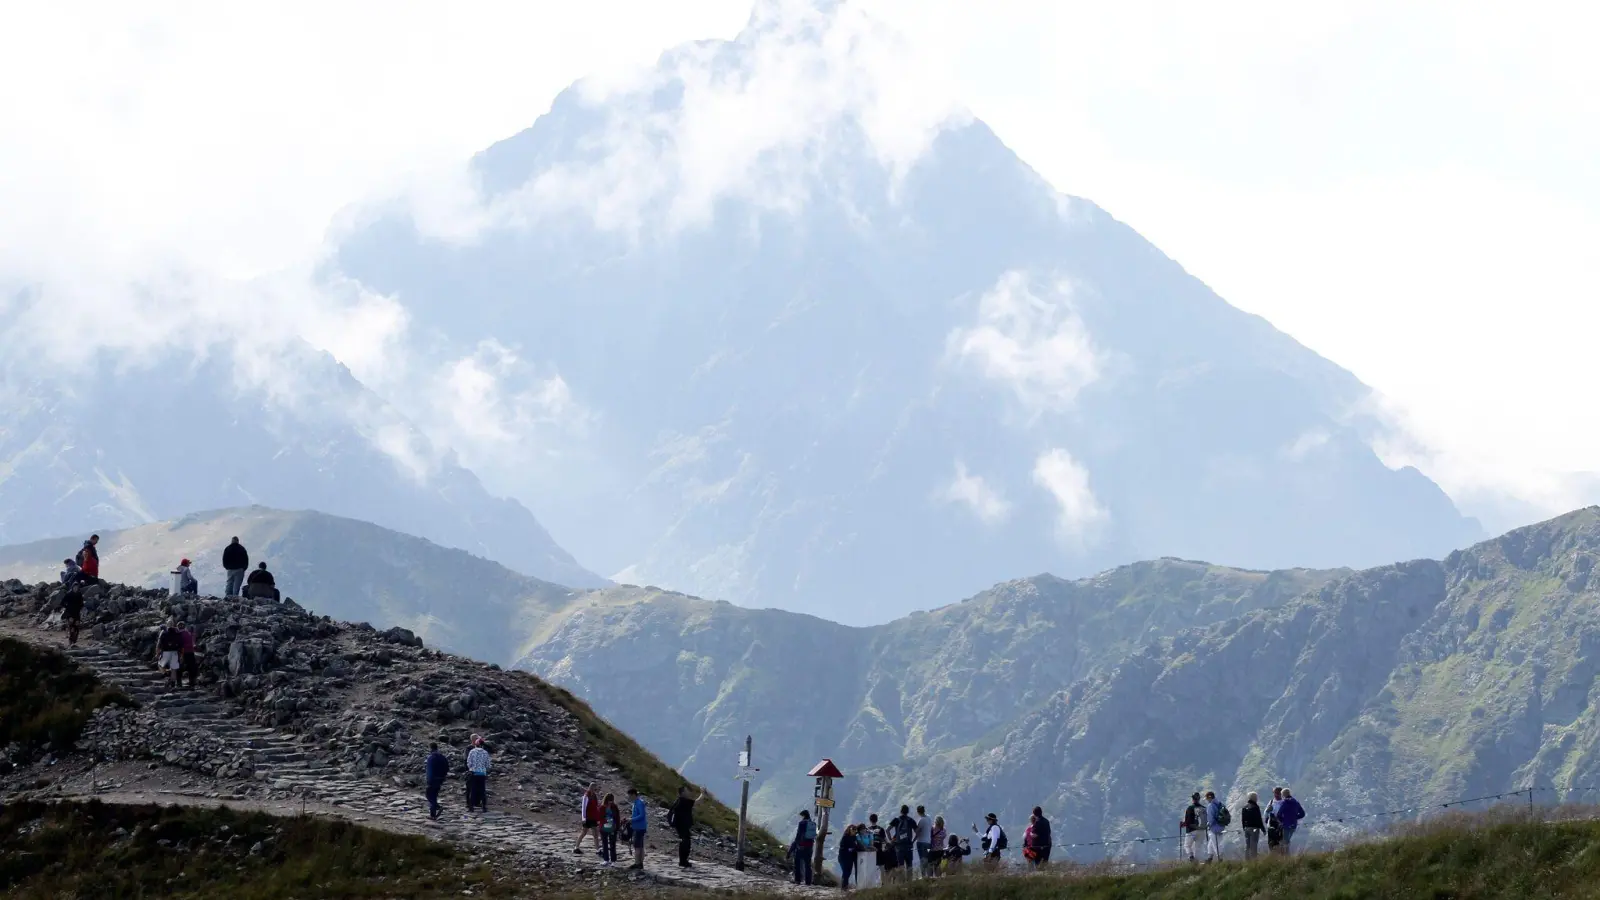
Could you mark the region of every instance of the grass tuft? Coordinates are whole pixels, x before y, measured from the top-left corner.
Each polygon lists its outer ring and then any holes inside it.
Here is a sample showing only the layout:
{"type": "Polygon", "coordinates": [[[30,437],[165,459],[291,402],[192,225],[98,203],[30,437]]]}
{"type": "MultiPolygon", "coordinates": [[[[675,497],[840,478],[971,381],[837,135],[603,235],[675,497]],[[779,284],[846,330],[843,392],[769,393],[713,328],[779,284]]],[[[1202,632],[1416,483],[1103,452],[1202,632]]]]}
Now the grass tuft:
{"type": "Polygon", "coordinates": [[[120,691],[101,682],[91,671],[79,666],[63,653],[9,638],[0,638],[0,747],[16,744],[20,751],[18,762],[30,761],[45,752],[64,753],[72,748],[95,710],[108,705],[132,706],[134,702],[120,691]]]}

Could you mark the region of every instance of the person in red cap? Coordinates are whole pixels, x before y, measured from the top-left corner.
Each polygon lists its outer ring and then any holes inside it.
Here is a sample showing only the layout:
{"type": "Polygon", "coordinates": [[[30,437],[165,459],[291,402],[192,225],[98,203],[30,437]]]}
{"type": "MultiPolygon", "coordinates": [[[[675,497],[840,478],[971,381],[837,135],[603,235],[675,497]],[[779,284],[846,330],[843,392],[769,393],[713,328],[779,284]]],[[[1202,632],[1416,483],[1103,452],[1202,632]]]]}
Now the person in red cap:
{"type": "Polygon", "coordinates": [[[185,595],[198,595],[198,581],[192,574],[190,569],[191,561],[185,557],[171,574],[175,576],[175,581],[177,593],[185,595]]]}

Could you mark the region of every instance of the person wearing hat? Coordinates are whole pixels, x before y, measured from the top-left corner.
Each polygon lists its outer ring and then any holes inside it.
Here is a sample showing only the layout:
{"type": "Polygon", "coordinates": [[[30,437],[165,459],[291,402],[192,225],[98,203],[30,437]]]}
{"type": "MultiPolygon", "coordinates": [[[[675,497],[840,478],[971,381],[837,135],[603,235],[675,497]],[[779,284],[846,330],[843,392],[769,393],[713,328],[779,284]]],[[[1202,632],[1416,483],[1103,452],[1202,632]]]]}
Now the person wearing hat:
{"type": "Polygon", "coordinates": [[[487,812],[487,802],[486,785],[491,763],[490,754],[484,746],[483,738],[475,733],[471,738],[472,749],[468,752],[466,760],[467,772],[467,784],[466,803],[469,814],[476,806],[479,811],[487,812]]]}
{"type": "Polygon", "coordinates": [[[191,561],[187,558],[183,558],[176,569],[170,573],[175,577],[174,584],[177,595],[198,595],[198,582],[191,572],[191,561]]]}
{"type": "Polygon", "coordinates": [[[793,868],[794,884],[813,885],[812,856],[817,834],[816,827],[811,819],[809,810],[802,809],[799,813],[799,819],[795,836],[787,851],[793,860],[793,868]]]}
{"type": "Polygon", "coordinates": [[[986,827],[981,841],[984,852],[984,859],[990,866],[997,866],[1002,858],[1003,851],[1007,849],[1007,839],[1004,831],[999,824],[997,814],[991,813],[985,817],[986,827]]]}

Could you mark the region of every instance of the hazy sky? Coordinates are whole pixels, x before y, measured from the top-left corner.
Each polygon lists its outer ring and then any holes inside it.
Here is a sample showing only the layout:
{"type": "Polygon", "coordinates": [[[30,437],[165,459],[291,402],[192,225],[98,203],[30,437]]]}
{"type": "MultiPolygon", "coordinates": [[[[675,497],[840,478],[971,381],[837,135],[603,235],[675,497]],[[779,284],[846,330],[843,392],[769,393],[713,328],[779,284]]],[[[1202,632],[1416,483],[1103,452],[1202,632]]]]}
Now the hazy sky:
{"type": "MultiPolygon", "coordinates": [[[[1600,469],[1600,417],[1592,413],[1590,363],[1600,339],[1600,64],[1590,45],[1600,19],[1583,4],[1341,3],[1084,3],[1055,0],[863,0],[859,3],[901,33],[921,60],[917,90],[951,93],[1064,192],[1088,197],[1140,231],[1233,303],[1261,315],[1377,388],[1414,437],[1409,445],[1382,448],[1395,461],[1417,461],[1472,511],[1487,491],[1507,491],[1546,513],[1589,499],[1564,474],[1600,469]]],[[[685,40],[733,36],[750,16],[750,0],[523,2],[493,3],[14,3],[0,9],[0,285],[56,281],[105,297],[132,281],[204,282],[302,268],[317,256],[331,215],[356,200],[415,182],[530,124],[563,86],[586,74],[622,72],[685,40]]]]}

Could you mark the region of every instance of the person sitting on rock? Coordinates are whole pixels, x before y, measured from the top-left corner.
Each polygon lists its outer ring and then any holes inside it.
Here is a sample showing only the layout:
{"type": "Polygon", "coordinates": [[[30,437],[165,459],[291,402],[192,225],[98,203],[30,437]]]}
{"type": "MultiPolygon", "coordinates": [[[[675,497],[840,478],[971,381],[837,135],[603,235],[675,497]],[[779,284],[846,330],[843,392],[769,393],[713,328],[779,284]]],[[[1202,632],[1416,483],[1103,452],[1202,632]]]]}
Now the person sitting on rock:
{"type": "Polygon", "coordinates": [[[62,585],[70,589],[84,579],[82,569],[74,559],[68,558],[63,561],[63,570],[60,574],[60,581],[62,585]]]}
{"type": "Polygon", "coordinates": [[[246,596],[253,598],[279,600],[280,594],[275,585],[274,577],[267,567],[267,563],[263,561],[258,564],[258,568],[248,576],[246,590],[246,596]]]}
{"type": "Polygon", "coordinates": [[[178,567],[170,573],[175,576],[178,595],[198,596],[198,583],[191,571],[191,561],[185,558],[180,561],[178,567]]]}
{"type": "Polygon", "coordinates": [[[76,557],[76,562],[80,568],[84,581],[93,584],[99,581],[99,560],[97,547],[99,540],[99,534],[93,534],[83,545],[76,557]]]}

